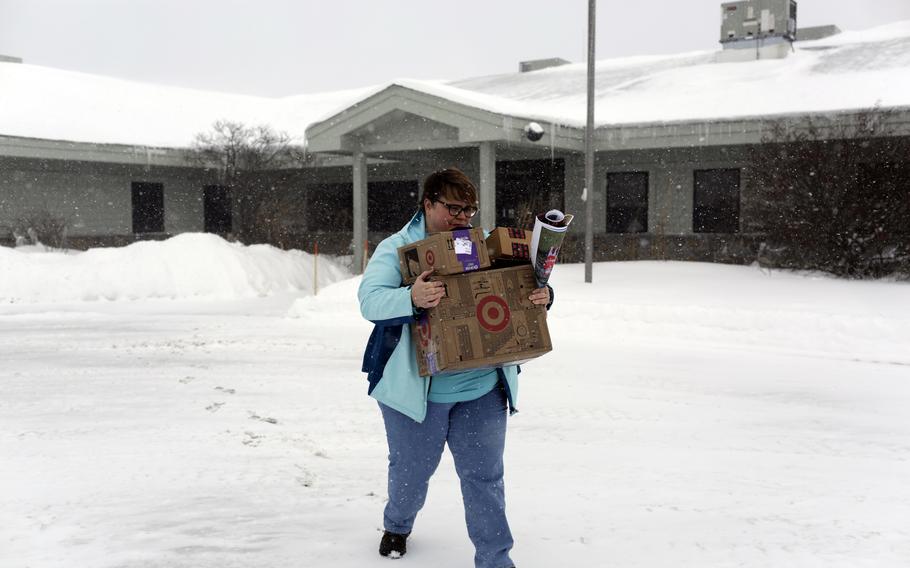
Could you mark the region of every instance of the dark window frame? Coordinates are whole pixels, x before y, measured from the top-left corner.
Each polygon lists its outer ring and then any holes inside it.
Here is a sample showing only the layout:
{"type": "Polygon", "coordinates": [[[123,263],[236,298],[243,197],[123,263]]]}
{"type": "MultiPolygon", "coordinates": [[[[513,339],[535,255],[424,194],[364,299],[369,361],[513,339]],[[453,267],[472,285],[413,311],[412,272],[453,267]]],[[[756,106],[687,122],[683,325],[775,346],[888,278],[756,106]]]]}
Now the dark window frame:
{"type": "Polygon", "coordinates": [[[412,179],[401,179],[397,180],[372,181],[368,182],[367,199],[368,232],[393,234],[403,227],[418,208],[418,201],[421,189],[419,181],[412,179]]]}
{"type": "Polygon", "coordinates": [[[133,234],[160,234],[165,232],[165,207],[164,184],[160,182],[134,181],[131,184],[132,230],[133,234]]]}
{"type": "Polygon", "coordinates": [[[536,159],[496,160],[495,171],[496,187],[495,191],[496,199],[495,225],[503,227],[519,227],[530,228],[533,224],[533,216],[555,208],[565,212],[565,176],[566,166],[564,158],[534,158],[536,159]]]}
{"type": "Polygon", "coordinates": [[[742,168],[707,168],[693,171],[693,190],[692,231],[698,234],[736,234],[741,232],[742,168]],[[730,188],[735,190],[732,199],[727,192],[730,188]],[[735,177],[735,183],[731,183],[735,177]]]}
{"type": "MultiPolygon", "coordinates": [[[[368,232],[390,234],[398,232],[418,209],[418,198],[421,188],[418,179],[397,179],[368,181],[367,198],[368,232]]],[[[349,182],[310,183],[306,188],[306,208],[304,219],[307,231],[315,233],[351,232],[353,227],[353,184],[349,182]]]]}
{"type": "Polygon", "coordinates": [[[351,232],[353,225],[353,184],[349,182],[326,182],[307,184],[306,191],[304,221],[307,231],[314,233],[351,232]]]}
{"type": "MultiPolygon", "coordinates": [[[[606,232],[612,234],[637,234],[649,232],[649,222],[650,172],[645,170],[623,171],[608,172],[606,176],[606,232]],[[629,195],[618,196],[623,199],[611,200],[611,186],[615,188],[621,185],[623,181],[630,181],[637,178],[640,182],[643,178],[643,194],[629,196],[629,195]],[[634,204],[611,205],[611,201],[631,202],[634,204]],[[640,228],[636,230],[629,230],[634,220],[640,228]]],[[[631,186],[625,184],[624,189],[631,186]]],[[[632,186],[631,191],[637,191],[632,186]]]]}
{"type": "Polygon", "coordinates": [[[232,194],[230,188],[227,186],[215,184],[210,184],[203,187],[203,218],[204,232],[221,235],[230,234],[233,230],[233,217],[232,194]],[[219,218],[215,216],[219,207],[226,207],[221,211],[224,215],[219,218]],[[216,192],[222,194],[216,198],[216,192]]]}

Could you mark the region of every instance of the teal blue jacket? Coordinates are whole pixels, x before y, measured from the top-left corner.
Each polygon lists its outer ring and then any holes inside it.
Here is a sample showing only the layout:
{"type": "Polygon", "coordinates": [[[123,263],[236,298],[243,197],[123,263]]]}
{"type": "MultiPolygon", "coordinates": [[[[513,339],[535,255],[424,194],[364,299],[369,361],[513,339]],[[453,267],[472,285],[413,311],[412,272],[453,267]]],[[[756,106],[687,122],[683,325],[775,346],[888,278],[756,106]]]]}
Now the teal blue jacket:
{"type": "MultiPolygon", "coordinates": [[[[399,247],[427,238],[423,213],[419,211],[404,228],[381,242],[375,250],[364,273],[358,292],[361,312],[364,318],[374,323],[375,327],[364,356],[363,370],[368,373],[370,396],[418,422],[423,422],[427,409],[427,396],[431,378],[419,376],[415,350],[411,338],[409,323],[414,321],[414,309],[411,299],[409,286],[403,286],[397,251],[399,247]]],[[[513,365],[500,368],[499,373],[505,385],[511,412],[516,412],[519,367],[513,365]]]]}

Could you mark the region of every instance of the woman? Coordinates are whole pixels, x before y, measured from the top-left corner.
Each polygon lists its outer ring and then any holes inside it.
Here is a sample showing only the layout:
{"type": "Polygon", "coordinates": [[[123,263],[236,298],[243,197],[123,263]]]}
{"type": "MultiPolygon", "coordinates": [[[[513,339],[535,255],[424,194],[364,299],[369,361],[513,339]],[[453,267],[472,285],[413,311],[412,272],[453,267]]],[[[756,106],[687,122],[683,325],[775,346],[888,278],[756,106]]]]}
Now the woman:
{"type": "MultiPolygon", "coordinates": [[[[379,244],[366,269],[358,293],[362,315],[376,325],[365,352],[363,370],[368,373],[370,395],[378,400],[385,426],[389,449],[388,484],[389,499],[384,512],[384,531],[379,550],[382,556],[400,557],[406,553],[406,542],[418,513],[425,501],[429,480],[437,466],[447,442],[453,455],[462,490],[468,534],[475,547],[476,568],[506,568],[515,566],[508,554],[514,544],[504,510],[503,457],[508,406],[516,412],[517,366],[436,374],[432,378],[419,376],[414,348],[407,326],[421,311],[438,305],[444,294],[443,284],[429,279],[431,271],[424,272],[411,287],[403,287],[397,252],[399,247],[425,238],[430,234],[467,226],[477,211],[477,188],[463,172],[453,168],[434,172],[425,181],[419,210],[405,227],[379,244]]],[[[535,290],[529,297],[534,304],[550,305],[552,290],[548,287],[535,290]]]]}

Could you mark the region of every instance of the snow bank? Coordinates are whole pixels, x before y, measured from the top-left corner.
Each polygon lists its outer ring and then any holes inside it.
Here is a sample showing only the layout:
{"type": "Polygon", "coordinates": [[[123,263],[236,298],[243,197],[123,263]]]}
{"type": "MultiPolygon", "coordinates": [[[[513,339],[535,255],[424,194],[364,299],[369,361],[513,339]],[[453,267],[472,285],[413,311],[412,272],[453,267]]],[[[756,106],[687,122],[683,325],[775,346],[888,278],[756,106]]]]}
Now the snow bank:
{"type": "Polygon", "coordinates": [[[668,346],[706,351],[721,351],[729,348],[823,358],[910,365],[910,284],[879,281],[847,281],[825,275],[763,270],[755,267],[700,263],[660,262],[615,262],[595,264],[594,285],[583,284],[583,265],[558,265],[551,282],[556,290],[551,331],[565,342],[579,342],[592,336],[609,345],[653,344],[655,356],[668,346]]]}
{"type": "MultiPolygon", "coordinates": [[[[555,349],[565,349],[595,340],[609,346],[653,345],[655,357],[666,348],[711,352],[731,349],[822,358],[910,365],[910,283],[877,281],[847,281],[821,274],[763,270],[756,267],[687,262],[636,261],[596,263],[593,284],[584,284],[583,264],[559,264],[551,281],[556,297],[549,323],[555,349]]],[[[352,326],[361,321],[356,296],[361,277],[341,281],[314,295],[297,300],[287,315],[336,326],[345,321],[352,326]]]]}
{"type": "MultiPolygon", "coordinates": [[[[165,241],[140,242],[121,248],[97,248],[82,252],[45,252],[34,247],[15,249],[0,247],[0,303],[26,303],[163,298],[170,299],[202,298],[222,300],[270,295],[277,292],[313,292],[314,256],[300,251],[284,251],[268,245],[243,246],[210,234],[185,233],[165,241]]],[[[351,276],[347,270],[330,260],[320,256],[317,272],[320,287],[351,276]]]]}
{"type": "Polygon", "coordinates": [[[308,296],[296,300],[289,310],[287,315],[292,318],[323,319],[330,320],[347,315],[348,319],[359,320],[359,309],[357,297],[357,292],[361,281],[360,277],[343,280],[317,291],[317,295],[308,296]]]}
{"type": "MultiPolygon", "coordinates": [[[[910,302],[907,283],[845,281],[821,275],[763,271],[754,267],[678,262],[613,262],[596,264],[594,285],[583,284],[583,264],[560,265],[553,278],[557,298],[551,326],[555,344],[586,342],[592,335],[611,345],[652,343],[656,346],[696,347],[701,350],[733,348],[910,365],[910,302]]],[[[142,242],[121,248],[99,248],[82,253],[45,252],[38,247],[0,248],[0,304],[52,303],[95,300],[192,299],[232,300],[289,292],[306,294],[284,312],[288,318],[355,327],[364,324],[359,312],[356,295],[360,281],[337,261],[319,257],[317,295],[313,296],[313,255],[299,251],[283,251],[267,245],[245,246],[206,234],[184,234],[162,242],[142,242]]]]}

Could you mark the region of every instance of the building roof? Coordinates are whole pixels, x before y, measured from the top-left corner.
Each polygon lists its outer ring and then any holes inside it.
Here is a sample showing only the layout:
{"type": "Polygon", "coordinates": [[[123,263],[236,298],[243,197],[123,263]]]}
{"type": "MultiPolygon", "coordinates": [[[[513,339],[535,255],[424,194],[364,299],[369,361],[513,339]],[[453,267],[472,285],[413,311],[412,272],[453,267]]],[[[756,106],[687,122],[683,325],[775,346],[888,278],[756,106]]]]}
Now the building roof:
{"type": "MultiPolygon", "coordinates": [[[[429,95],[433,100],[450,102],[502,115],[575,127],[584,126],[586,64],[575,64],[523,73],[512,73],[452,81],[399,80],[369,88],[278,98],[244,96],[148,84],[24,64],[0,62],[0,135],[58,140],[174,148],[188,147],[196,133],[207,131],[217,119],[273,126],[301,142],[308,127],[324,121],[394,85],[429,95]]],[[[703,122],[742,118],[855,110],[880,105],[884,107],[910,107],[910,20],[859,32],[848,32],[816,41],[796,42],[794,53],[784,59],[728,63],[715,63],[717,51],[602,60],[596,64],[596,120],[598,127],[677,122],[703,122]]]]}
{"type": "MultiPolygon", "coordinates": [[[[595,120],[598,126],[644,123],[722,119],[863,109],[876,105],[900,107],[910,106],[910,20],[861,32],[851,32],[813,42],[797,42],[788,58],[732,63],[715,63],[716,52],[699,52],[669,56],[636,57],[598,61],[596,67],[595,98],[595,120]]],[[[584,126],[586,114],[585,90],[586,64],[575,64],[528,73],[517,73],[456,81],[448,86],[523,103],[531,117],[572,126],[584,126]]]]}
{"type": "Polygon", "coordinates": [[[286,132],[293,137],[301,138],[307,125],[328,111],[358,99],[365,89],[270,99],[262,97],[229,94],[150,84],[26,64],[0,63],[0,135],[99,143],[108,143],[177,148],[189,146],[196,133],[207,131],[216,120],[225,119],[251,125],[266,124],[286,132]]]}

